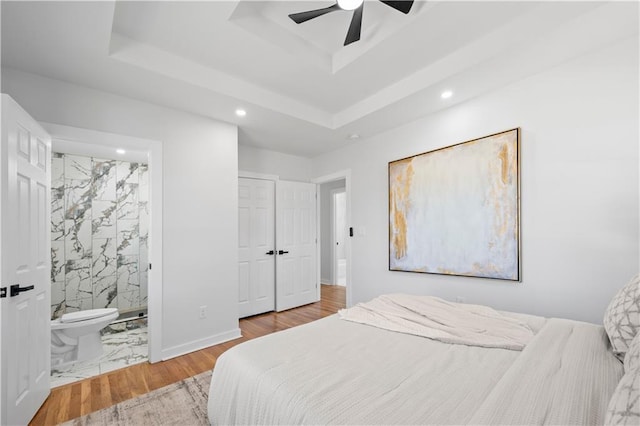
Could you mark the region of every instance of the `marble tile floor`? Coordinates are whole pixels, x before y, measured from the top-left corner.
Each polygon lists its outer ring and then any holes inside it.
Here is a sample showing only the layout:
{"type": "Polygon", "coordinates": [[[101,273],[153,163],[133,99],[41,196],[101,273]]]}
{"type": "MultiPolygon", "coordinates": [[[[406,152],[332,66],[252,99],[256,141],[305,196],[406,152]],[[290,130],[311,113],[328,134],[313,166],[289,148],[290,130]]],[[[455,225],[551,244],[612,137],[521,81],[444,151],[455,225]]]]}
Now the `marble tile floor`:
{"type": "Polygon", "coordinates": [[[135,320],[112,325],[104,329],[102,333],[104,352],[99,358],[78,363],[58,369],[53,369],[51,376],[51,388],[56,387],[136,364],[148,361],[148,345],[146,320],[135,320]]]}

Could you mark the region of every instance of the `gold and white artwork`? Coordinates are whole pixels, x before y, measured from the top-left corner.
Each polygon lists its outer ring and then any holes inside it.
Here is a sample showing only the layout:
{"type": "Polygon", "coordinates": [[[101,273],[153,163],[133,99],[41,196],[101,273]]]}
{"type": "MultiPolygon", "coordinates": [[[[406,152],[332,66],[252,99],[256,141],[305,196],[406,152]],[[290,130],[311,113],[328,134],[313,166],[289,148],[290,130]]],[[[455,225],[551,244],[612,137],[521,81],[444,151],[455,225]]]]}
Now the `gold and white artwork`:
{"type": "Polygon", "coordinates": [[[389,163],[389,269],[393,270],[468,276],[513,280],[519,280],[519,128],[389,163]]]}

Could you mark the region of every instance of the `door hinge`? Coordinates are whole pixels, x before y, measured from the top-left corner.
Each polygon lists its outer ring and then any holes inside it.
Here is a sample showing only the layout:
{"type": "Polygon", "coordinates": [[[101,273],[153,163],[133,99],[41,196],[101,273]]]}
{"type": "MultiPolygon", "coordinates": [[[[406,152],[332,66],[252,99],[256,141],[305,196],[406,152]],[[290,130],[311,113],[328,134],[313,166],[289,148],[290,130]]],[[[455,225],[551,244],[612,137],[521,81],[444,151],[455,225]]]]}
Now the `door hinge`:
{"type": "Polygon", "coordinates": [[[149,265],[148,269],[151,270],[152,268],[152,263],[149,263],[149,265]]]}
{"type": "Polygon", "coordinates": [[[6,298],[7,296],[7,288],[5,287],[1,287],[0,290],[0,298],[6,298]]]}

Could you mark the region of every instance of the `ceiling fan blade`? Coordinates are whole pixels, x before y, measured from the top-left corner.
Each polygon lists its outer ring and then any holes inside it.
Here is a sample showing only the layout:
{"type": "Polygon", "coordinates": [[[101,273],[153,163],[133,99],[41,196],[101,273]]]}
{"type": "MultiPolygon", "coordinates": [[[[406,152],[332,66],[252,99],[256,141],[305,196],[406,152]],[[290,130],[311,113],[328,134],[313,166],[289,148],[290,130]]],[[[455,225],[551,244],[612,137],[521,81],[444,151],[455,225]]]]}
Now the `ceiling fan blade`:
{"type": "Polygon", "coordinates": [[[362,22],[363,10],[364,3],[354,10],[352,18],[345,41],[344,46],[348,45],[359,40],[360,40],[362,22]]]}
{"type": "Polygon", "coordinates": [[[337,3],[329,7],[315,10],[314,10],[297,13],[290,14],[288,15],[292,20],[298,24],[305,22],[309,20],[323,15],[337,10],[341,10],[337,3]]]}
{"type": "Polygon", "coordinates": [[[414,2],[413,0],[399,0],[393,1],[383,0],[379,0],[383,3],[405,14],[408,14],[411,9],[414,2]]]}

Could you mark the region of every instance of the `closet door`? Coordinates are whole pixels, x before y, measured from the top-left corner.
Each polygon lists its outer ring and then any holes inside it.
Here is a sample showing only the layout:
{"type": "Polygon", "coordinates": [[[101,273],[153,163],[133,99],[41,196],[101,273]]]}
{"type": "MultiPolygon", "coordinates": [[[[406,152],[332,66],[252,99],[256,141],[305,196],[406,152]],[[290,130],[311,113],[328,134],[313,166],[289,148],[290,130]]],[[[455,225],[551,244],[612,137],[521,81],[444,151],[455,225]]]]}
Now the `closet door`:
{"type": "Polygon", "coordinates": [[[276,267],[276,310],[280,311],[315,302],[319,300],[317,288],[316,261],[316,185],[309,183],[278,181],[276,187],[276,246],[277,250],[276,267]]]}
{"type": "Polygon", "coordinates": [[[273,181],[243,178],[239,178],[239,318],[275,310],[275,247],[274,238],[275,190],[273,181]]]}

